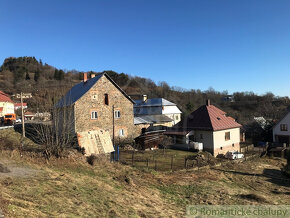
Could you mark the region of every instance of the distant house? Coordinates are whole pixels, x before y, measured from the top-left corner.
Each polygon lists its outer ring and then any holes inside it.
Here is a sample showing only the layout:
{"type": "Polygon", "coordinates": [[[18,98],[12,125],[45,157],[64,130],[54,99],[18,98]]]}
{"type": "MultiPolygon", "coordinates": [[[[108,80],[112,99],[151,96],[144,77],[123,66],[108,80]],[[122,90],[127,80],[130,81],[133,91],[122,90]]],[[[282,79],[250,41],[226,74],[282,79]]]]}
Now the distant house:
{"type": "Polygon", "coordinates": [[[26,111],[24,114],[24,119],[27,120],[34,120],[35,116],[35,113],[29,112],[31,111],[26,111]]]}
{"type": "Polygon", "coordinates": [[[224,97],[223,96],[223,101],[228,102],[235,102],[234,96],[232,95],[228,95],[224,97]]]}
{"type": "MultiPolygon", "coordinates": [[[[15,103],[14,106],[15,111],[16,110],[21,109],[21,103],[15,103]]],[[[23,109],[27,109],[27,103],[23,103],[23,109]]]]}
{"type": "Polygon", "coordinates": [[[203,143],[203,150],[210,152],[215,156],[220,154],[224,154],[229,151],[236,150],[240,151],[240,131],[241,125],[235,121],[232,117],[227,116],[226,113],[213,105],[210,105],[210,101],[208,100],[206,105],[201,106],[173,128],[165,133],[167,135],[172,136],[177,144],[191,144],[192,142],[196,142],[203,143]]]}
{"type": "Polygon", "coordinates": [[[134,116],[149,121],[153,124],[151,125],[152,129],[156,129],[157,127],[171,127],[175,125],[180,122],[181,118],[181,112],[175,103],[173,103],[163,98],[157,98],[149,99],[148,100],[147,95],[143,95],[143,96],[142,100],[137,100],[135,101],[134,110],[134,116]]]}
{"type": "Polygon", "coordinates": [[[16,112],[14,110],[14,103],[9,96],[9,95],[1,91],[0,92],[0,117],[4,117],[6,113],[7,114],[16,112]]]}
{"type": "Polygon", "coordinates": [[[83,132],[87,132],[93,130],[109,131],[110,138],[113,138],[113,130],[114,132],[114,137],[123,138],[132,138],[136,136],[135,133],[133,107],[134,101],[129,96],[105,73],[94,75],[93,73],[91,79],[87,79],[87,75],[88,74],[84,73],[84,80],[70,89],[67,93],[55,106],[56,110],[55,114],[53,115],[55,124],[59,129],[67,128],[67,131],[76,133],[83,132]]]}
{"type": "Polygon", "coordinates": [[[290,110],[280,121],[276,123],[276,124],[273,128],[273,141],[279,143],[290,143],[290,110]]]}
{"type": "Polygon", "coordinates": [[[267,124],[267,120],[263,117],[255,117],[253,118],[258,125],[263,129],[265,129],[265,128],[267,124]]]}

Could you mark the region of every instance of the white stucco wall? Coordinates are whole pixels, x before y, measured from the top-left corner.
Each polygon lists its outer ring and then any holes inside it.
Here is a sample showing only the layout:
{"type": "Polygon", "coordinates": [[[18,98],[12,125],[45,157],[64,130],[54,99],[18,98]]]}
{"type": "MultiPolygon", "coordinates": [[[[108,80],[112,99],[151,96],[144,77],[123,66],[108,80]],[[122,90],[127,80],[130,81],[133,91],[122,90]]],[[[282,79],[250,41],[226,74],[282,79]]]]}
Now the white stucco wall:
{"type": "Polygon", "coordinates": [[[1,112],[0,113],[0,117],[2,117],[6,114],[10,113],[14,113],[14,103],[8,102],[0,102],[0,107],[3,107],[3,111],[1,112]]]}
{"type": "Polygon", "coordinates": [[[177,106],[163,106],[162,110],[162,114],[181,114],[181,112],[178,108],[177,106]]]}
{"type": "Polygon", "coordinates": [[[213,145],[214,141],[213,136],[213,132],[211,131],[205,131],[195,130],[194,135],[197,142],[199,142],[203,143],[203,148],[204,150],[209,152],[213,152],[213,145]],[[202,138],[201,136],[202,134],[202,138]]]}
{"type": "Polygon", "coordinates": [[[228,151],[235,150],[239,151],[240,149],[240,128],[232,128],[234,129],[230,129],[218,131],[213,132],[214,146],[214,154],[215,156],[219,154],[226,154],[228,151]],[[225,136],[226,132],[230,132],[230,138],[229,140],[225,140],[225,136]]]}
{"type": "Polygon", "coordinates": [[[288,113],[285,117],[274,126],[273,131],[273,138],[274,142],[276,142],[276,138],[275,135],[281,135],[290,136],[290,113],[288,113]],[[288,131],[281,131],[280,129],[280,125],[283,124],[287,124],[288,126],[288,131]]]}

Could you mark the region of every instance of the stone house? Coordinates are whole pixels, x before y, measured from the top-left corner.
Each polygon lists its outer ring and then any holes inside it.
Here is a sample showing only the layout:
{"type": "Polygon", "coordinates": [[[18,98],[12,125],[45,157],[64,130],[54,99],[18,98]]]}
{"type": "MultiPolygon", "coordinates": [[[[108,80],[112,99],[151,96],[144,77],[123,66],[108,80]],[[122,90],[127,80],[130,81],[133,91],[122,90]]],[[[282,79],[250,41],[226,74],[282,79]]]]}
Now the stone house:
{"type": "Polygon", "coordinates": [[[132,138],[136,136],[134,130],[134,120],[133,107],[134,101],[109,77],[106,73],[96,74],[92,74],[91,78],[87,80],[87,74],[84,72],[84,80],[70,89],[64,97],[56,104],[55,109],[54,121],[56,126],[61,130],[58,131],[66,131],[75,133],[94,130],[100,130],[109,131],[111,138],[113,138],[113,131],[114,133],[114,137],[119,139],[132,138]]]}
{"type": "Polygon", "coordinates": [[[142,96],[144,97],[140,100],[135,100],[134,111],[134,116],[151,122],[153,124],[150,126],[152,130],[155,130],[159,128],[171,127],[177,124],[181,119],[181,112],[175,103],[169,101],[163,98],[158,98],[148,99],[146,94],[142,96]]]}
{"type": "Polygon", "coordinates": [[[227,116],[226,113],[213,105],[211,105],[209,99],[206,105],[201,106],[195,111],[188,116],[172,129],[168,130],[165,134],[174,138],[175,144],[186,145],[194,144],[194,142],[203,143],[203,150],[207,151],[211,153],[215,156],[217,156],[220,154],[225,154],[229,151],[240,151],[240,131],[241,125],[235,121],[232,117],[227,116]]]}
{"type": "Polygon", "coordinates": [[[4,117],[6,113],[7,114],[10,114],[15,112],[14,109],[14,103],[9,96],[9,95],[1,91],[0,92],[0,117],[4,117]]]}
{"type": "Polygon", "coordinates": [[[290,110],[280,121],[276,123],[276,124],[273,128],[273,141],[277,143],[283,143],[290,144],[290,110]]]}

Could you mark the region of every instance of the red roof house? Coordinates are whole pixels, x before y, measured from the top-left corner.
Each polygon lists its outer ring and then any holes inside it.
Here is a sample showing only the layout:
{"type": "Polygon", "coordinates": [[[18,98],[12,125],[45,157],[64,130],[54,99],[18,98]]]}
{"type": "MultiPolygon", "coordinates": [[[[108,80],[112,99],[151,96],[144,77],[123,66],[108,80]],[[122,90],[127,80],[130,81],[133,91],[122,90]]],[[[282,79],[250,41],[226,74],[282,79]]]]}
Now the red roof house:
{"type": "Polygon", "coordinates": [[[0,92],[0,117],[2,117],[6,115],[4,114],[14,113],[14,103],[11,99],[9,95],[1,91],[0,92]]]}
{"type": "Polygon", "coordinates": [[[10,99],[9,95],[1,91],[0,92],[0,102],[8,102],[12,103],[14,102],[10,99]]]}
{"type": "Polygon", "coordinates": [[[198,142],[203,143],[203,149],[212,153],[216,156],[216,155],[220,154],[224,154],[228,151],[235,150],[240,150],[240,131],[241,125],[236,122],[234,118],[227,116],[225,112],[211,104],[209,100],[208,100],[206,105],[200,107],[189,115],[176,126],[170,130],[165,133],[166,135],[173,136],[177,143],[185,144],[189,144],[194,142],[198,142]]]}

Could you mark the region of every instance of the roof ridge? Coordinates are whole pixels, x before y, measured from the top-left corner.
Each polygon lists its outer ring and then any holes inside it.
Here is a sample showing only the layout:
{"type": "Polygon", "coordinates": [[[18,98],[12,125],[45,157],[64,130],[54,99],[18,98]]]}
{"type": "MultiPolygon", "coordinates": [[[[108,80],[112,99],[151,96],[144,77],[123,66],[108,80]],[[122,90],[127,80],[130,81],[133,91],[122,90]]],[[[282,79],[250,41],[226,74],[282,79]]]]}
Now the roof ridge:
{"type": "MultiPolygon", "coordinates": [[[[213,123],[209,112],[208,107],[212,105],[206,106],[208,105],[204,105],[206,109],[207,114],[209,119],[212,130],[214,130],[213,123]]],[[[212,106],[214,106],[213,104],[212,106]]]]}

